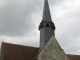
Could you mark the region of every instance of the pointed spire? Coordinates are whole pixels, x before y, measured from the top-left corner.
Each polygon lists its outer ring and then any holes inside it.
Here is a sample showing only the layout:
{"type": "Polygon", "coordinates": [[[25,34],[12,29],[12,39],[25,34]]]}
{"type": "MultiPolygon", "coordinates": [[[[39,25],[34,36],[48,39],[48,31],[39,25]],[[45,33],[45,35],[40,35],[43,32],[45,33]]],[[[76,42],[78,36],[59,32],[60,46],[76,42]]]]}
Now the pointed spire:
{"type": "Polygon", "coordinates": [[[44,5],[43,16],[42,21],[51,22],[52,22],[50,11],[48,3],[48,0],[46,0],[44,1],[44,5]]]}
{"type": "Polygon", "coordinates": [[[40,52],[42,50],[51,37],[53,34],[55,37],[55,31],[54,33],[55,29],[55,26],[53,22],[52,21],[50,12],[48,2],[48,0],[44,0],[44,4],[43,17],[41,22],[39,26],[40,34],[40,52]]]}
{"type": "Polygon", "coordinates": [[[50,10],[49,7],[48,0],[44,0],[44,4],[43,15],[42,20],[39,26],[39,30],[44,27],[46,26],[47,27],[48,26],[54,29],[55,31],[55,26],[51,18],[50,10]],[[48,23],[46,25],[42,24],[44,23],[48,23]]]}

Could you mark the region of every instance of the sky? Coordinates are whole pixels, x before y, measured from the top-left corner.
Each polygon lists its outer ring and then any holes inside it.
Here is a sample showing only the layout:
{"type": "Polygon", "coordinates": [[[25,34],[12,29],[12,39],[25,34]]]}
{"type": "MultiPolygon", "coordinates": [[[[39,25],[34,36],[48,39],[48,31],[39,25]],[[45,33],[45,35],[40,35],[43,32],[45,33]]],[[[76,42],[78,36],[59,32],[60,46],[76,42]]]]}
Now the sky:
{"type": "MultiPolygon", "coordinates": [[[[42,19],[42,15],[43,11],[44,0],[0,0],[0,46],[1,46],[2,41],[5,42],[10,43],[23,45],[28,46],[32,46],[39,47],[40,35],[40,31],[38,29],[39,23],[40,23],[42,19]]],[[[80,0],[48,0],[50,8],[51,16],[54,23],[56,27],[55,34],[55,36],[60,45],[64,51],[68,54],[80,54],[80,0]]]]}

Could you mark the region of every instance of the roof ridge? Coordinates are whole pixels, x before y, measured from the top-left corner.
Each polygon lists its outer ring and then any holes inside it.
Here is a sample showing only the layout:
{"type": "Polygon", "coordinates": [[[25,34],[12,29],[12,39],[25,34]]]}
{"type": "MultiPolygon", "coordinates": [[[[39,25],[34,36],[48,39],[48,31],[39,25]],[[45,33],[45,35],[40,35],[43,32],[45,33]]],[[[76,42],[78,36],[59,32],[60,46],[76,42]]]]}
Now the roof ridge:
{"type": "Polygon", "coordinates": [[[73,55],[80,56],[80,55],[74,54],[66,54],[69,55],[73,55]]]}
{"type": "Polygon", "coordinates": [[[17,44],[7,42],[3,42],[3,43],[13,45],[21,46],[28,47],[34,48],[38,48],[40,47],[29,46],[17,44]]]}

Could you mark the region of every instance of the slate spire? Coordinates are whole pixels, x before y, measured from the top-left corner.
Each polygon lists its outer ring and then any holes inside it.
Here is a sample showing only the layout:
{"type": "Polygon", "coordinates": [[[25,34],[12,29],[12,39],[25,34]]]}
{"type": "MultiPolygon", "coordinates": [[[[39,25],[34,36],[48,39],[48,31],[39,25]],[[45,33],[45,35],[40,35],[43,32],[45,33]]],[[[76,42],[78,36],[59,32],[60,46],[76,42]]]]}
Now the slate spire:
{"type": "Polygon", "coordinates": [[[40,34],[40,52],[46,44],[48,42],[52,35],[55,35],[55,26],[53,22],[52,21],[49,7],[48,2],[48,0],[44,0],[44,4],[43,15],[42,20],[39,26],[40,34]]]}
{"type": "Polygon", "coordinates": [[[44,0],[44,3],[43,14],[42,20],[39,26],[39,31],[41,27],[42,29],[45,25],[42,23],[48,23],[46,25],[54,29],[55,31],[55,27],[53,22],[51,18],[50,10],[49,7],[48,0],[44,0]]]}
{"type": "Polygon", "coordinates": [[[51,22],[52,22],[50,11],[49,7],[48,0],[44,0],[44,4],[43,15],[42,21],[51,22]]]}

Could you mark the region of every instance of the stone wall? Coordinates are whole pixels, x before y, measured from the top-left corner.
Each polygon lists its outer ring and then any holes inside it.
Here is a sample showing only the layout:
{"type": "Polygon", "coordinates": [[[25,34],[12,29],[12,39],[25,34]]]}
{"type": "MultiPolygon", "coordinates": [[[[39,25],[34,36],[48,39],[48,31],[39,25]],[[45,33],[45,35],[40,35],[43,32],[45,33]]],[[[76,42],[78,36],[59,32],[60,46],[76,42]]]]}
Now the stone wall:
{"type": "Polygon", "coordinates": [[[64,51],[62,49],[57,41],[53,35],[45,46],[40,53],[37,58],[39,58],[36,60],[69,60],[69,59],[66,55],[64,51]]]}

